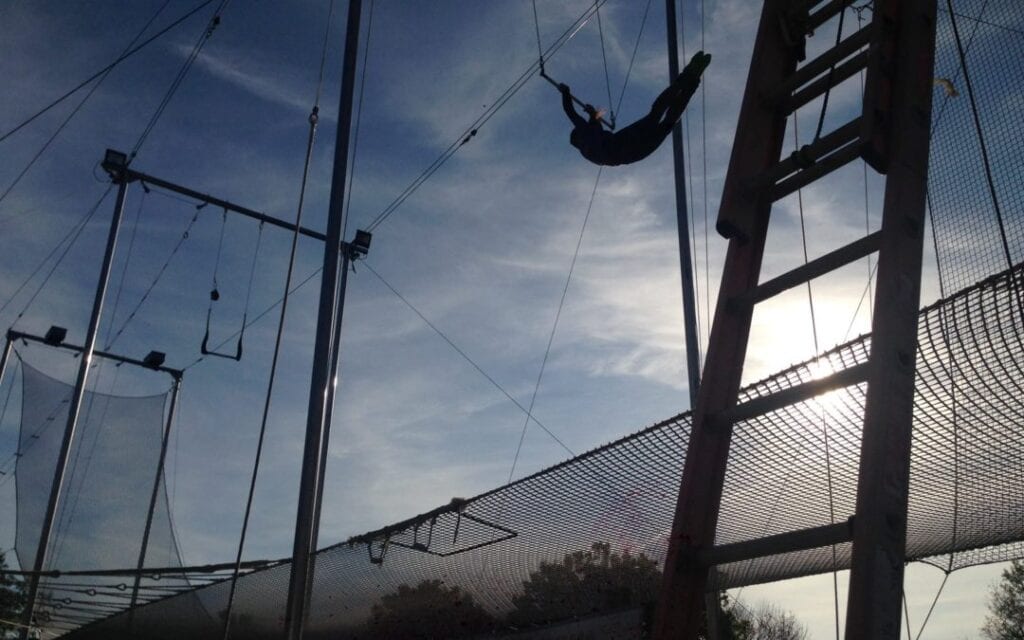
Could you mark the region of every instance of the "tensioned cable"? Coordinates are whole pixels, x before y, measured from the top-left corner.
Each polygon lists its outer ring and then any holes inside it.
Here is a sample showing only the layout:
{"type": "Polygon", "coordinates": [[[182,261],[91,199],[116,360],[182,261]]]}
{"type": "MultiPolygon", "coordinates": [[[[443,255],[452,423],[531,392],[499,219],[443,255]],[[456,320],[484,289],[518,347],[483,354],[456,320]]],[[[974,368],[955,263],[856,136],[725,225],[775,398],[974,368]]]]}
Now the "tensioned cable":
{"type": "Polygon", "coordinates": [[[593,10],[603,5],[608,0],[599,0],[570,25],[543,53],[539,60],[534,62],[514,80],[512,84],[475,120],[460,135],[366,226],[367,231],[372,232],[379,226],[399,207],[427,180],[448,161],[460,147],[469,142],[486,123],[526,84],[528,80],[540,70],[540,61],[549,58],[577,34],[593,15],[593,10]]]}
{"type": "MultiPolygon", "coordinates": [[[[319,101],[322,89],[326,56],[335,1],[331,0],[326,23],[314,104],[308,118],[309,128],[293,232],[281,306],[261,418],[256,449],[233,572],[231,578],[224,622],[222,629],[222,639],[227,640],[230,633],[231,616],[238,579],[242,564],[242,560],[262,454],[276,375],[289,299],[289,292],[294,271],[302,217],[319,115],[319,101]]],[[[246,323],[243,318],[243,332],[246,323]]]]}
{"type": "Polygon", "coordinates": [[[106,73],[160,37],[185,21],[214,0],[205,0],[197,6],[137,46],[117,58],[110,64],[95,73],[55,100],[50,103],[16,126],[0,136],[0,142],[2,142],[21,129],[48,111],[62,102],[82,88],[106,73]]]}
{"type": "MultiPolygon", "coordinates": [[[[343,209],[342,229],[341,238],[347,237],[347,229],[350,218],[351,203],[354,186],[357,164],[360,133],[361,117],[365,93],[365,85],[372,32],[375,0],[370,0],[367,22],[366,33],[363,50],[363,61],[360,80],[359,95],[356,111],[352,143],[352,149],[345,205],[343,209]]],[[[321,74],[322,76],[323,59],[321,63],[321,74]]]]}
{"type": "MultiPolygon", "coordinates": [[[[833,483],[826,408],[821,404],[821,421],[826,471],[830,524],[835,524],[835,512],[833,483]]],[[[840,632],[838,582],[838,562],[836,545],[831,545],[833,570],[832,572],[833,584],[835,635],[837,640],[840,638],[840,632]]],[[[797,194],[803,258],[805,267],[809,263],[809,259],[803,202],[802,197],[802,189],[798,189],[797,194]]],[[[820,352],[815,310],[811,283],[809,280],[806,284],[810,314],[814,352],[816,357],[820,352]]],[[[799,151],[800,147],[797,109],[793,114],[794,150],[799,151]]]]}
{"type": "Polygon", "coordinates": [[[943,579],[939,587],[931,604],[915,638],[915,640],[920,640],[923,633],[937,604],[939,598],[943,592],[951,573],[947,571],[944,575],[943,579]]]}
{"type": "Polygon", "coordinates": [[[143,194],[139,201],[134,221],[131,230],[126,255],[116,291],[110,317],[111,321],[107,328],[107,332],[104,342],[104,349],[109,350],[111,346],[111,336],[116,319],[129,268],[131,263],[139,223],[144,207],[148,191],[144,190],[143,194]]]}
{"type": "MultiPolygon", "coordinates": [[[[612,101],[610,81],[603,29],[600,10],[597,4],[597,0],[595,0],[595,12],[597,20],[602,57],[606,85],[607,97],[610,111],[612,108],[612,101]]],[[[616,113],[619,109],[616,107],[609,115],[612,127],[615,126],[616,113]]]]}
{"type": "MultiPolygon", "coordinates": [[[[188,62],[179,72],[171,86],[144,130],[137,140],[129,157],[129,161],[136,156],[141,147],[164,111],[170,99],[181,84],[187,71],[191,68],[191,62],[188,62]]],[[[20,319],[31,305],[47,283],[49,279],[66,256],[78,238],[85,226],[84,222],[78,229],[70,243],[58,259],[26,305],[16,318],[20,319]]],[[[193,53],[197,56],[199,50],[212,33],[215,27],[219,22],[220,13],[226,5],[229,0],[221,0],[221,2],[214,14],[214,15],[197,44],[198,49],[194,49],[193,53]]],[[[110,185],[87,216],[85,222],[95,213],[102,201],[110,191],[113,185],[110,185]]],[[[134,311],[133,314],[126,322],[114,338],[115,341],[134,316],[134,311]]],[[[152,284],[146,294],[146,297],[158,281],[164,270],[162,270],[152,284]]],[[[213,0],[208,0],[187,15],[189,16],[213,0]]],[[[152,38],[143,43],[140,47],[154,39],[152,38]]],[[[154,36],[154,38],[163,33],[163,31],[154,36]]],[[[133,51],[139,50],[137,46],[133,51]]],[[[193,60],[195,56],[190,56],[193,60]]],[[[45,264],[45,260],[40,264],[45,264]]]]}
{"type": "MultiPolygon", "coordinates": [[[[869,196],[867,162],[861,157],[864,192],[865,235],[870,235],[870,219],[869,196]]],[[[873,295],[871,292],[871,279],[873,271],[872,264],[872,258],[870,254],[866,257],[867,263],[868,283],[867,288],[868,298],[868,311],[869,327],[873,317],[873,295]]],[[[865,88],[865,70],[862,68],[859,73],[859,77],[861,92],[861,98],[863,99],[865,88]]],[[[866,5],[859,10],[855,8],[858,22],[858,31],[863,28],[863,9],[869,5],[866,5]]]]}
{"type": "Polygon", "coordinates": [[[363,265],[376,277],[403,303],[411,310],[432,330],[479,373],[518,408],[530,419],[572,456],[577,456],[560,438],[534,416],[502,386],[450,338],[429,319],[414,305],[368,263],[364,262],[363,265]]]}
{"type": "Polygon", "coordinates": [[[970,75],[966,60],[966,56],[957,24],[956,16],[952,8],[951,0],[945,0],[949,11],[959,59],[965,82],[971,107],[972,115],[979,144],[988,187],[996,216],[1001,241],[1008,267],[1012,268],[1013,262],[1006,233],[1002,212],[994,183],[988,152],[970,75]]]}
{"type": "MultiPolygon", "coordinates": [[[[989,0],[985,0],[981,6],[972,28],[965,47],[965,54],[970,53],[981,23],[980,18],[983,16],[989,5],[989,0]]],[[[943,118],[950,100],[951,96],[948,92],[943,92],[943,100],[937,114],[933,115],[931,127],[931,134],[934,135],[943,118]]],[[[963,68],[958,66],[950,80],[951,84],[955,84],[958,80],[963,68]]],[[[960,17],[965,17],[960,14],[956,15],[960,17]]]]}
{"type": "Polygon", "coordinates": [[[153,280],[144,292],[124,321],[114,335],[107,347],[110,348],[120,337],[134,318],[160,281],[163,275],[186,240],[190,237],[191,231],[199,216],[199,210],[196,210],[185,229],[153,280]]]}
{"type": "MultiPolygon", "coordinates": [[[[77,228],[73,228],[73,232],[69,232],[70,239],[65,247],[47,273],[42,281],[16,316],[15,322],[21,319],[31,306],[70,251],[75,244],[93,216],[95,215],[104,199],[110,192],[113,187],[109,187],[92,207],[77,228]]],[[[40,263],[40,268],[44,265],[46,260],[40,263]]],[[[60,247],[60,243],[53,249],[55,250],[60,247]]]]}
{"type": "MultiPolygon", "coordinates": [[[[690,227],[691,245],[693,249],[691,257],[691,264],[695,293],[695,312],[698,356],[698,362],[703,364],[703,346],[704,338],[702,328],[701,292],[699,272],[698,268],[699,262],[696,228],[696,220],[694,215],[689,215],[688,220],[690,227]]],[[[685,129],[686,159],[687,164],[684,168],[684,172],[688,173],[687,179],[689,184],[688,196],[689,200],[689,212],[696,212],[693,167],[692,141],[689,114],[684,110],[683,119],[685,129]]],[[[679,11],[680,19],[680,38],[683,60],[687,59],[686,46],[685,11],[679,11]]]]}
{"type": "Polygon", "coordinates": [[[201,34],[186,60],[178,72],[150,120],[147,124],[128,156],[129,164],[137,155],[139,150],[153,130],[194,63],[203,48],[221,21],[221,15],[230,0],[221,0],[203,33],[201,34]]]}
{"type": "Polygon", "coordinates": [[[603,165],[598,170],[584,219],[582,224],[569,270],[546,347],[525,420],[513,459],[508,478],[507,483],[511,483],[533,411],[539,389],[550,353],[573,274],[576,265],[585,231],[592,210],[603,169],[603,165]]]}
{"type": "MultiPolygon", "coordinates": [[[[65,242],[74,235],[77,240],[77,236],[94,215],[102,202],[113,188],[108,185],[100,199],[90,208],[76,224],[72,225],[65,235],[37,265],[26,279],[17,287],[12,295],[0,307],[1,314],[35,277],[58,251],[65,242]]],[[[44,284],[52,274],[52,270],[44,280],[44,284]]],[[[63,258],[63,253],[58,264],[63,258]]]]}
{"type": "MultiPolygon", "coordinates": [[[[547,344],[524,423],[511,466],[508,481],[511,482],[534,409],[536,399],[562,312],[581,247],[587,224],[592,210],[602,173],[604,167],[599,167],[575,249],[550,335],[547,344]]],[[[619,100],[620,106],[628,84],[636,54],[646,21],[647,10],[645,10],[630,63],[625,75],[623,87],[619,100]]],[[[598,6],[595,1],[595,12],[598,6]]],[[[647,6],[649,10],[650,1],[647,6]]]]}
{"type": "MultiPolygon", "coordinates": [[[[47,149],[56,139],[64,129],[77,114],[108,77],[114,68],[110,67],[102,75],[43,144],[22,170],[0,196],[0,204],[9,195],[31,169],[47,149]]],[[[171,0],[165,0],[119,55],[124,56],[138,41],[168,5],[171,0]]]]}
{"type": "MultiPolygon", "coordinates": [[[[244,325],[246,329],[254,325],[265,317],[279,305],[282,304],[283,296],[273,303],[269,305],[244,325]]],[[[319,267],[288,291],[289,295],[293,294],[311,281],[322,272],[322,267],[319,267]]],[[[238,330],[224,339],[224,340],[214,347],[214,350],[219,350],[240,334],[241,330],[238,330]]],[[[183,372],[188,370],[206,360],[206,356],[201,356],[182,369],[183,372]]]]}
{"type": "MultiPolygon", "coordinates": [[[[708,342],[710,342],[710,335],[713,318],[711,310],[710,261],[709,256],[710,252],[708,203],[707,160],[707,148],[706,141],[707,137],[706,118],[706,90],[707,82],[701,82],[701,122],[702,134],[701,138],[702,170],[702,190],[704,229],[705,291],[706,317],[706,323],[708,334],[708,342]]],[[[705,50],[705,2],[701,0],[701,50],[705,50]]],[[[703,368],[703,358],[700,363],[703,368]]]]}
{"type": "MultiPolygon", "coordinates": [[[[821,136],[827,111],[836,65],[834,64],[830,67],[827,79],[827,86],[823,96],[822,104],[813,143],[819,141],[821,136]]],[[[839,12],[838,23],[834,47],[838,47],[842,41],[842,36],[846,7],[844,6],[839,12]]]]}

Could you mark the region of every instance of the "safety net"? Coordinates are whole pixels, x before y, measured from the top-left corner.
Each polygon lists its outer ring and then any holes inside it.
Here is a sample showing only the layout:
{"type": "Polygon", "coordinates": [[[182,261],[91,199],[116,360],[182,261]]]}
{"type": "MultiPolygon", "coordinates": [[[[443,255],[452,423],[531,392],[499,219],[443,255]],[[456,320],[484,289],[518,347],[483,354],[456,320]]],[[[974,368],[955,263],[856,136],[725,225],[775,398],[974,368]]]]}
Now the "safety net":
{"type": "MultiPolygon", "coordinates": [[[[688,440],[690,414],[685,413],[504,487],[467,500],[456,500],[429,513],[321,550],[317,556],[308,637],[339,638],[420,637],[464,637],[493,628],[524,628],[609,608],[642,605],[655,593],[688,440]],[[436,624],[453,626],[440,635],[425,622],[424,611],[449,608],[436,624]]],[[[1024,266],[1020,265],[925,309],[921,312],[906,557],[952,567],[1021,557],[1024,547],[1024,465],[1024,395],[1022,389],[1024,266]]],[[[864,385],[856,385],[735,425],[716,541],[720,545],[844,521],[854,513],[864,385]]],[[[221,582],[194,591],[206,614],[185,618],[189,604],[179,595],[137,608],[130,626],[126,612],[76,631],[73,638],[149,637],[218,638],[229,584],[221,582]]],[[[233,632],[248,639],[280,635],[290,566],[284,563],[240,577],[232,618],[233,632]]],[[[849,568],[850,544],[778,555],[718,566],[715,587],[726,588],[849,568]]],[[[868,360],[871,336],[864,336],[743,389],[742,399],[760,397],[868,360]]]]}
{"type": "MultiPolygon", "coordinates": [[[[146,564],[152,567],[175,567],[181,564],[162,481],[154,494],[168,394],[131,398],[87,391],[83,398],[74,442],[69,454],[62,495],[52,529],[45,571],[116,570],[137,566],[148,521],[146,564]]],[[[31,568],[34,563],[74,388],[22,362],[22,411],[15,471],[17,516],[15,548],[21,567],[31,568]]],[[[41,578],[35,619],[46,628],[70,628],[122,609],[133,601],[142,602],[192,587],[180,577],[171,576],[157,584],[150,578],[142,579],[137,589],[134,580],[121,577],[82,577],[41,578]]]]}
{"type": "MultiPolygon", "coordinates": [[[[953,14],[939,1],[934,113],[928,203],[944,298],[920,314],[907,547],[908,560],[923,560],[946,570],[1024,557],[1024,392],[1024,340],[1024,197],[1020,188],[1024,158],[1021,89],[1024,85],[1024,14],[1018,0],[955,0],[953,14]],[[952,27],[955,17],[973,91],[969,92],[952,27]]],[[[655,598],[688,438],[690,415],[684,413],[516,482],[318,551],[306,638],[549,637],[602,611],[603,637],[637,637],[645,614],[633,615],[655,598]]],[[[844,521],[853,514],[865,386],[859,384],[735,425],[716,539],[719,546],[844,521]]],[[[81,578],[65,588],[65,604],[50,587],[48,631],[73,630],[72,638],[221,638],[230,583],[208,573],[210,583],[185,592],[147,574],[147,602],[128,612],[123,587],[132,583],[81,578]]],[[[241,576],[231,613],[232,638],[280,638],[290,567],[283,562],[241,576]]],[[[843,544],[718,566],[711,587],[727,588],[848,568],[851,546],[843,544]]],[[[861,337],[743,389],[743,399],[759,397],[867,361],[871,336],[861,337]]],[[[110,564],[109,550],[96,549],[95,561],[110,564]]],[[[117,565],[129,567],[136,557],[128,552],[117,565]]],[[[136,485],[119,478],[101,487],[136,485]]],[[[138,551],[137,539],[123,548],[138,551]]]]}

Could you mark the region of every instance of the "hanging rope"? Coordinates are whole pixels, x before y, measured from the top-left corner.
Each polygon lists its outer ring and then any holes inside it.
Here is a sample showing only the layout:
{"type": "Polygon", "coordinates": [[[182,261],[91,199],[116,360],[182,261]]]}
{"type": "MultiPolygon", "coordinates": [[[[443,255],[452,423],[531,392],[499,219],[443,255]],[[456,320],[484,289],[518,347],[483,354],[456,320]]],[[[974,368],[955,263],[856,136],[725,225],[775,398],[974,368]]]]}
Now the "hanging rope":
{"type": "MultiPolygon", "coordinates": [[[[595,12],[597,19],[603,64],[609,110],[609,119],[611,128],[615,130],[615,124],[617,108],[612,108],[612,101],[610,81],[603,28],[599,6],[595,0],[595,12]]],[[[646,20],[646,10],[644,18],[646,20]]]]}
{"type": "MultiPolygon", "coordinates": [[[[828,501],[830,524],[835,524],[835,514],[834,495],[827,415],[824,405],[820,410],[828,495],[828,501]]],[[[838,560],[836,546],[831,545],[835,635],[837,640],[840,638],[839,602],[838,585],[838,560]]],[[[819,343],[814,302],[811,282],[809,280],[806,284],[812,331],[812,337],[815,356],[821,353],[819,343]]],[[[802,193],[802,189],[797,189],[797,194],[803,258],[805,267],[809,262],[809,258],[802,193]]],[[[798,151],[800,147],[798,120],[798,109],[793,114],[794,150],[798,151]]]]}
{"type": "Polygon", "coordinates": [[[508,477],[507,483],[511,483],[533,411],[540,386],[563,309],[569,287],[579,254],[586,227],[594,204],[599,183],[604,167],[599,167],[575,248],[554,320],[530,402],[527,410],[527,414],[515,452],[508,477]]]}
{"type": "MultiPolygon", "coordinates": [[[[277,329],[258,435],[257,444],[234,567],[232,573],[222,635],[222,640],[227,640],[230,634],[231,615],[237,584],[238,577],[242,567],[242,560],[262,454],[284,329],[294,268],[300,229],[318,121],[319,103],[323,83],[326,55],[335,0],[330,0],[323,41],[315,100],[308,119],[309,124],[307,142],[293,233],[277,329]]],[[[243,320],[242,333],[246,327],[243,320]]]]}

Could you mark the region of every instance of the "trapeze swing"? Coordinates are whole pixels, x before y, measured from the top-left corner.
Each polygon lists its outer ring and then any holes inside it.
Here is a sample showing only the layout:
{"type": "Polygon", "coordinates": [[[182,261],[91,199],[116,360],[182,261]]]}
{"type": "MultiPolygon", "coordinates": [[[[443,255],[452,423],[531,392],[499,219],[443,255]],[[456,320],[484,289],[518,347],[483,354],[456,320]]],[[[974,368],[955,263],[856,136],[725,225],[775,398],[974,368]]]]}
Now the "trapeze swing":
{"type": "Polygon", "coordinates": [[[226,225],[227,213],[226,208],[222,216],[222,220],[212,278],[212,284],[210,292],[205,324],[205,330],[201,345],[201,355],[218,357],[238,361],[242,359],[244,338],[256,266],[260,250],[264,224],[260,221],[257,239],[253,253],[246,292],[243,314],[234,353],[217,351],[215,346],[212,350],[209,345],[211,329],[211,321],[214,305],[221,297],[218,281],[219,268],[223,245],[226,225]]]}

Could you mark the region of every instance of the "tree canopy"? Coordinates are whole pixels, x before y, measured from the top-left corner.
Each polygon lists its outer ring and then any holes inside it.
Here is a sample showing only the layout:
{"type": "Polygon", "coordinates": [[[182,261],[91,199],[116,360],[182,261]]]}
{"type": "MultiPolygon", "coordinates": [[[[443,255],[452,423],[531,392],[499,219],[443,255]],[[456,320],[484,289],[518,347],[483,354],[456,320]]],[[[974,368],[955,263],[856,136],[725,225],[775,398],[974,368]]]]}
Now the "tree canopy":
{"type": "Polygon", "coordinates": [[[369,625],[372,637],[386,639],[466,638],[482,634],[494,628],[496,620],[457,586],[446,586],[442,580],[431,579],[422,581],[414,587],[401,584],[395,592],[382,597],[379,603],[373,605],[369,625]]]}
{"type": "MultiPolygon", "coordinates": [[[[22,581],[4,573],[0,573],[0,638],[12,637],[16,634],[17,628],[3,622],[18,620],[21,615],[25,598],[22,581]]],[[[8,568],[4,554],[0,552],[0,572],[8,568]]]]}
{"type": "Polygon", "coordinates": [[[1024,640],[1024,561],[1014,561],[1009,568],[1003,571],[1001,580],[991,591],[989,601],[989,613],[982,629],[982,634],[990,640],[1024,640]]]}
{"type": "Polygon", "coordinates": [[[542,562],[524,583],[523,593],[513,599],[514,609],[508,614],[508,622],[517,627],[546,624],[557,621],[589,616],[614,610],[650,606],[656,601],[661,581],[661,573],[655,561],[642,554],[634,555],[626,551],[619,553],[612,552],[609,543],[596,542],[587,550],[566,554],[561,562],[542,562]]]}

